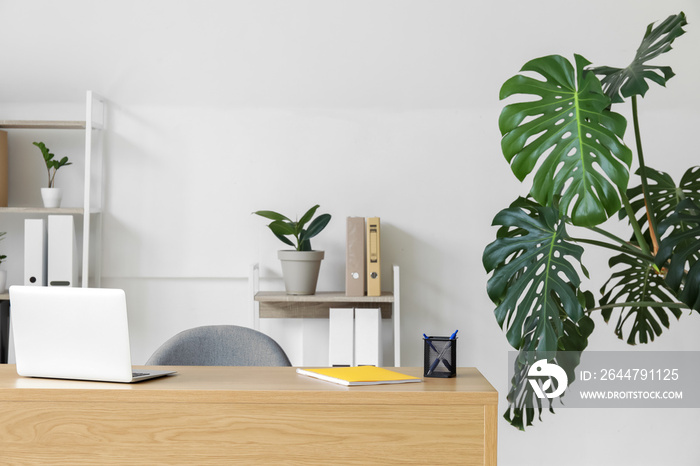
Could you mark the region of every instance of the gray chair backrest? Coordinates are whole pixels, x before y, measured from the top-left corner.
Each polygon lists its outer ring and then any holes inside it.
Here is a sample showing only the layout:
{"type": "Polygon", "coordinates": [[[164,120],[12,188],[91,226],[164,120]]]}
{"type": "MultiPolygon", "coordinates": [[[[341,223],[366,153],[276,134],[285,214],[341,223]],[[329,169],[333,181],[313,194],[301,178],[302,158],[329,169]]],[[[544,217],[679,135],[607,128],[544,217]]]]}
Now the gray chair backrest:
{"type": "Polygon", "coordinates": [[[292,366],[283,349],[271,337],[250,328],[231,325],[215,325],[198,327],[183,331],[166,341],[149,359],[145,364],[150,365],[251,366],[292,366]]]}

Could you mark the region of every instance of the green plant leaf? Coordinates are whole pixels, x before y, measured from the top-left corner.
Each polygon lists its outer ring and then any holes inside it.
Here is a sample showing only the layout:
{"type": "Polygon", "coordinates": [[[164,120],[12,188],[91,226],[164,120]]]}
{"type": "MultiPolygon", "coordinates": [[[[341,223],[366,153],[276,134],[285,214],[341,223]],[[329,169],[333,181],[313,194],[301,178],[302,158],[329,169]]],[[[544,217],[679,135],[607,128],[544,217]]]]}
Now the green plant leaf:
{"type": "Polygon", "coordinates": [[[44,159],[47,164],[47,168],[48,166],[48,162],[53,159],[54,155],[54,154],[50,153],[50,151],[46,145],[42,142],[33,142],[33,145],[37,146],[40,150],[44,159]]]}
{"type": "Polygon", "coordinates": [[[300,237],[303,240],[309,240],[319,234],[327,225],[331,219],[331,214],[322,214],[313,220],[309,226],[308,230],[303,231],[300,237]]]}
{"type": "Polygon", "coordinates": [[[72,163],[68,161],[68,157],[64,157],[57,163],[56,168],[56,169],[60,168],[64,166],[72,165],[72,163]]]}
{"type": "Polygon", "coordinates": [[[620,115],[606,110],[611,100],[603,93],[600,81],[593,74],[583,71],[589,61],[576,54],[576,71],[565,57],[554,55],[529,61],[520,71],[539,73],[545,81],[518,74],[503,84],[500,94],[501,100],[516,94],[540,97],[536,100],[509,104],[502,110],[499,121],[502,151],[516,177],[522,181],[539,165],[532,181],[531,196],[542,205],[552,206],[556,197],[561,196],[560,211],[570,217],[575,225],[591,226],[599,224],[618,211],[621,205],[619,192],[627,190],[632,154],[622,141],[627,121],[620,115]]]}
{"type": "Polygon", "coordinates": [[[284,243],[293,247],[296,249],[297,249],[297,247],[294,243],[294,242],[290,240],[290,239],[283,235],[276,233],[273,230],[273,233],[278,239],[284,243]]]}
{"type": "MultiPolygon", "coordinates": [[[[514,375],[511,379],[511,386],[507,395],[509,405],[503,417],[512,425],[523,431],[526,426],[531,426],[536,415],[540,421],[543,408],[542,400],[538,398],[528,380],[528,375],[530,368],[535,361],[541,359],[544,356],[521,349],[514,363],[514,375]]],[[[594,329],[594,322],[587,316],[582,317],[577,324],[564,314],[561,307],[560,317],[564,320],[562,326],[564,333],[560,341],[558,351],[549,357],[545,357],[549,362],[557,364],[566,371],[570,386],[576,379],[574,370],[580,363],[581,354],[588,344],[588,340],[594,329]]],[[[548,398],[549,411],[554,413],[552,400],[548,398]]],[[[531,346],[527,344],[523,347],[531,346]]]]}
{"type": "Polygon", "coordinates": [[[685,199],[678,204],[674,213],[659,224],[660,246],[656,258],[656,266],[668,268],[665,280],[669,287],[674,290],[679,299],[693,309],[700,312],[700,207],[689,199],[685,199]]]}
{"type": "Polygon", "coordinates": [[[559,302],[568,317],[577,323],[583,316],[583,310],[575,291],[580,286],[580,278],[569,257],[580,263],[583,248],[569,241],[564,222],[555,208],[539,206],[531,201],[520,198],[509,207],[498,213],[492,224],[503,226],[498,230],[497,239],[486,247],[482,259],[486,271],[494,273],[488,281],[487,288],[489,296],[496,305],[495,314],[499,325],[505,330],[509,342],[515,349],[522,349],[527,341],[527,351],[549,352],[556,351],[563,332],[562,323],[559,317],[559,302]],[[532,338],[525,338],[531,332],[535,333],[532,338]]]}
{"type": "MultiPolygon", "coordinates": [[[[652,168],[647,166],[645,170],[647,178],[649,190],[647,194],[647,199],[651,204],[651,209],[655,214],[658,221],[665,218],[674,211],[675,207],[681,201],[680,193],[671,177],[667,173],[658,171],[652,168]]],[[[640,184],[627,190],[627,193],[632,209],[638,216],[637,220],[640,225],[646,225],[646,205],[642,185],[640,184]]],[[[619,214],[620,219],[626,218],[627,214],[626,210],[622,209],[619,214]]],[[[639,169],[635,174],[639,176],[639,169]]]]}
{"type": "MultiPolygon", "coordinates": [[[[680,185],[677,187],[670,175],[647,166],[646,171],[648,188],[647,199],[651,206],[651,210],[658,222],[667,218],[672,214],[679,203],[686,198],[692,200],[696,205],[700,205],[700,166],[691,167],[684,173],[680,185]]],[[[642,229],[648,243],[651,243],[646,215],[646,205],[641,184],[629,189],[627,193],[632,208],[642,229]]],[[[620,220],[628,217],[625,209],[621,209],[619,214],[620,220]]],[[[632,240],[636,240],[633,235],[632,240]]]]}
{"type": "Polygon", "coordinates": [[[271,220],[282,221],[286,221],[291,222],[291,220],[285,216],[276,212],[267,210],[262,210],[258,211],[252,213],[258,215],[271,220]]]}
{"type": "MultiPolygon", "coordinates": [[[[621,254],[609,259],[609,268],[617,269],[601,289],[602,297],[600,301],[601,306],[606,306],[613,303],[635,303],[626,306],[616,307],[619,311],[619,317],[615,329],[615,333],[620,339],[624,339],[625,325],[631,320],[631,326],[628,331],[627,343],[633,345],[637,343],[647,343],[654,340],[655,336],[660,336],[664,327],[669,328],[671,314],[678,320],[682,313],[681,309],[663,304],[676,302],[675,294],[666,284],[662,276],[657,272],[654,264],[645,260],[625,254],[621,254]],[[650,304],[655,302],[660,304],[650,304]]],[[[613,308],[603,308],[602,313],[604,321],[608,323],[613,312],[613,308]]]]}
{"type": "Polygon", "coordinates": [[[649,24],[642,41],[631,64],[625,68],[618,68],[606,66],[591,68],[591,71],[598,75],[603,75],[602,82],[605,92],[611,99],[613,103],[623,102],[624,98],[636,95],[644,96],[649,88],[647,79],[665,87],[667,81],[675,75],[671,68],[667,66],[660,66],[646,65],[647,62],[672,49],[671,45],[676,38],[684,34],[683,26],[687,25],[685,14],[682,12],[676,15],[672,15],[654,27],[654,23],[649,24]]]}
{"type": "Polygon", "coordinates": [[[298,250],[299,248],[295,245],[293,241],[286,237],[286,235],[295,235],[295,229],[294,225],[295,224],[280,220],[276,220],[271,222],[268,226],[275,236],[284,243],[293,247],[298,250]]]}
{"type": "Polygon", "coordinates": [[[685,199],[689,199],[695,203],[695,205],[700,206],[700,166],[695,166],[688,169],[683,176],[679,188],[681,192],[679,196],[685,199]]]}
{"type": "Polygon", "coordinates": [[[272,222],[268,226],[274,234],[279,235],[295,235],[295,229],[294,225],[287,222],[277,220],[272,222]]]}
{"type": "MultiPolygon", "coordinates": [[[[527,361],[525,351],[521,350],[514,363],[514,374],[511,380],[511,385],[506,398],[509,403],[509,405],[503,416],[511,425],[524,432],[526,426],[532,426],[535,415],[541,421],[541,416],[543,409],[542,400],[538,398],[528,381],[528,373],[534,361],[527,361]]],[[[553,414],[552,400],[548,399],[549,409],[553,414]]]]}
{"type": "Polygon", "coordinates": [[[297,223],[297,232],[298,234],[302,232],[303,228],[311,219],[315,213],[318,208],[320,207],[319,205],[315,205],[307,211],[297,223]]]}

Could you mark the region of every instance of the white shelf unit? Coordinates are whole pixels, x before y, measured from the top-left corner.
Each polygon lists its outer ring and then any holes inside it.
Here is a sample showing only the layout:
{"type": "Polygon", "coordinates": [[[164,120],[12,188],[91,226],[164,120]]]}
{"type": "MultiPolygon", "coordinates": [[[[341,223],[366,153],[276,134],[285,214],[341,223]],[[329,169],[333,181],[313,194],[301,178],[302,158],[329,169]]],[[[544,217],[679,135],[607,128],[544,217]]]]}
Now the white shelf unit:
{"type": "Polygon", "coordinates": [[[345,296],[345,292],[318,292],[313,295],[288,295],[283,291],[260,291],[260,279],[259,264],[251,265],[249,284],[251,308],[254,329],[260,330],[260,318],[328,318],[330,307],[380,307],[383,320],[391,320],[393,331],[394,355],[394,367],[401,367],[400,352],[400,279],[399,266],[393,264],[393,292],[382,292],[381,296],[375,297],[368,296],[356,297],[345,296]]]}
{"type": "MultiPolygon", "coordinates": [[[[85,105],[85,121],[51,120],[0,120],[0,130],[73,130],[84,131],[85,135],[83,203],[83,207],[59,208],[27,207],[0,207],[0,215],[8,214],[22,216],[60,214],[81,216],[83,220],[81,287],[89,287],[91,277],[94,287],[100,287],[102,222],[101,214],[103,197],[102,182],[103,153],[100,135],[105,126],[106,99],[91,91],[87,91],[85,105]]],[[[0,299],[10,299],[6,292],[0,295],[0,299]]]]}

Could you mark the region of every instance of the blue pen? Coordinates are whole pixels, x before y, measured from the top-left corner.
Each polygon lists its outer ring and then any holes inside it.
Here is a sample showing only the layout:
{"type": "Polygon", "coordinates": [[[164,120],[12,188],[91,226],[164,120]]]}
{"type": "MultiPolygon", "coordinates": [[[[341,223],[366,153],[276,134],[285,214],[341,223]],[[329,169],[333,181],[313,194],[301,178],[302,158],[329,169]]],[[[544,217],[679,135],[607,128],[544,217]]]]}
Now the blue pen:
{"type": "Polygon", "coordinates": [[[427,341],[429,345],[435,353],[441,353],[435,347],[432,342],[426,334],[424,333],[423,335],[425,340],[427,341]]]}
{"type": "Polygon", "coordinates": [[[429,345],[432,349],[434,351],[437,353],[439,353],[438,351],[430,340],[428,336],[424,333],[423,334],[424,339],[428,342],[429,345]]]}

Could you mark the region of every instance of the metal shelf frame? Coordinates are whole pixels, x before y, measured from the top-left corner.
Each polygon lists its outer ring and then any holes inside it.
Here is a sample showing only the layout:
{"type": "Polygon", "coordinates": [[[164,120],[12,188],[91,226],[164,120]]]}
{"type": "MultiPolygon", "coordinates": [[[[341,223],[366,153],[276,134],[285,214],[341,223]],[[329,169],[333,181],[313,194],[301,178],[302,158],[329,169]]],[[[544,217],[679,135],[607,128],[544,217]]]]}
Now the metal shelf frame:
{"type": "Polygon", "coordinates": [[[85,132],[85,149],[84,162],[85,166],[82,208],[78,207],[49,209],[41,207],[0,207],[0,214],[33,215],[44,215],[55,214],[78,215],[83,217],[83,228],[81,280],[81,287],[88,287],[90,282],[91,265],[90,260],[94,259],[93,283],[95,287],[100,287],[101,275],[102,205],[103,201],[102,176],[103,158],[102,138],[98,137],[105,125],[106,111],[106,99],[93,91],[86,91],[85,121],[53,120],[0,120],[0,129],[16,130],[20,129],[37,130],[48,129],[71,130],[81,130],[85,132]]]}

